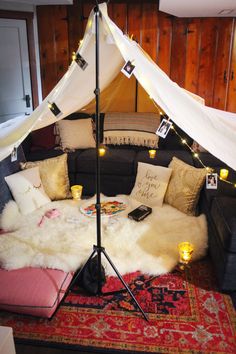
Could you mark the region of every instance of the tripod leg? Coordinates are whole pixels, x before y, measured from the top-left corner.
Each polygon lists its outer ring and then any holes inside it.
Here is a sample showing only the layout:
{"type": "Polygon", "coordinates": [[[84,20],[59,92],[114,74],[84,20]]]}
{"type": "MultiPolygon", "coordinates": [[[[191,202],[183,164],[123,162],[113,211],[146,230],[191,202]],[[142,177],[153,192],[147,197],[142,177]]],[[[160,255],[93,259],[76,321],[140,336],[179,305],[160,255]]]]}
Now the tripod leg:
{"type": "Polygon", "coordinates": [[[104,248],[102,248],[101,251],[104,255],[110,264],[117,275],[119,279],[122,283],[135,303],[136,305],[139,309],[143,315],[146,321],[148,321],[148,318],[139,304],[136,299],[132,292],[129,288],[127,284],[122,277],[106,252],[104,248]]]}

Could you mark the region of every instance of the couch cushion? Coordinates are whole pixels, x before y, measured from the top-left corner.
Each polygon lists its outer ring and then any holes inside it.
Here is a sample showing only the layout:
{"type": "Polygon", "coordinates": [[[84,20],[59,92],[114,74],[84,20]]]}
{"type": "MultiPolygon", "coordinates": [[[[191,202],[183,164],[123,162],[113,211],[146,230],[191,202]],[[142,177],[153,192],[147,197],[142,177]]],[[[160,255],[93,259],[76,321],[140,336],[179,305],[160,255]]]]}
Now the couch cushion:
{"type": "MultiPolygon", "coordinates": [[[[124,194],[129,195],[131,192],[135,182],[135,176],[109,175],[102,175],[101,180],[101,193],[107,196],[114,196],[120,194],[124,194]]],[[[95,174],[84,174],[80,173],[74,175],[73,184],[78,184],[83,185],[83,196],[91,196],[95,195],[96,191],[96,179],[95,174]]]]}
{"type": "Polygon", "coordinates": [[[193,162],[192,157],[190,153],[186,151],[176,150],[165,151],[157,149],[156,155],[154,159],[151,159],[149,156],[148,150],[141,151],[137,152],[135,160],[135,166],[137,169],[137,164],[138,162],[142,162],[160,166],[167,167],[171,161],[174,156],[180,159],[190,165],[193,165],[193,162]]]}
{"type": "Polygon", "coordinates": [[[85,150],[83,149],[77,149],[77,150],[69,152],[68,152],[67,156],[68,155],[67,159],[68,165],[68,170],[69,174],[73,173],[77,173],[77,162],[78,156],[85,150]]]}
{"type": "Polygon", "coordinates": [[[8,271],[0,269],[0,308],[18,313],[28,314],[37,316],[50,318],[53,314],[63,297],[69,285],[72,278],[72,274],[63,272],[63,271],[51,269],[31,268],[23,268],[21,269],[8,271]]]}
{"type": "MultiPolygon", "coordinates": [[[[120,175],[129,176],[134,174],[134,163],[136,152],[131,150],[107,149],[106,154],[100,158],[101,174],[104,175],[120,175]]],[[[76,167],[77,173],[83,173],[90,174],[95,173],[96,167],[96,149],[86,149],[80,154],[76,160],[76,167]]]]}
{"type": "Polygon", "coordinates": [[[40,149],[42,150],[31,151],[26,154],[26,157],[27,161],[35,161],[42,160],[58,156],[62,155],[64,152],[60,149],[52,149],[48,150],[44,149],[40,149]]]}
{"type": "Polygon", "coordinates": [[[230,197],[215,197],[212,202],[211,211],[211,215],[214,221],[217,230],[224,248],[228,251],[232,252],[236,252],[236,212],[235,214],[236,206],[236,198],[230,197]]]}

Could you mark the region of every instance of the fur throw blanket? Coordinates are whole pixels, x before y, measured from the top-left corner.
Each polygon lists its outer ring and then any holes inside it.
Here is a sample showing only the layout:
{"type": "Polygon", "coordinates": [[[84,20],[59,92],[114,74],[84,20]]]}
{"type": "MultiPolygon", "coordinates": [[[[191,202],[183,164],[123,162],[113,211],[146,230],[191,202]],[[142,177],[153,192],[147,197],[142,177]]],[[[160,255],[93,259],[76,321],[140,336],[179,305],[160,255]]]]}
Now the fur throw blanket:
{"type": "MultiPolygon", "coordinates": [[[[21,215],[13,204],[7,205],[2,216],[2,226],[8,224],[8,230],[13,228],[16,230],[0,235],[0,267],[10,270],[25,267],[44,267],[60,269],[66,271],[75,271],[86,261],[93,250],[93,246],[96,242],[96,218],[92,218],[82,214],[79,210],[78,202],[68,200],[52,202],[25,216],[21,215]],[[56,209],[55,215],[50,216],[51,209],[56,209]]],[[[153,208],[153,212],[145,220],[138,222],[128,219],[127,213],[141,204],[124,195],[119,196],[128,206],[126,210],[112,217],[101,217],[101,223],[102,245],[121,274],[139,270],[145,273],[157,275],[171,271],[178,262],[178,244],[183,241],[188,241],[194,244],[193,260],[198,259],[206,254],[207,244],[207,226],[204,214],[197,217],[187,215],[168,205],[153,208]]],[[[102,260],[107,275],[114,274],[110,265],[102,256],[102,260]]],[[[116,197],[106,199],[115,201],[116,197]]],[[[91,203],[96,200],[92,197],[91,203]]]]}

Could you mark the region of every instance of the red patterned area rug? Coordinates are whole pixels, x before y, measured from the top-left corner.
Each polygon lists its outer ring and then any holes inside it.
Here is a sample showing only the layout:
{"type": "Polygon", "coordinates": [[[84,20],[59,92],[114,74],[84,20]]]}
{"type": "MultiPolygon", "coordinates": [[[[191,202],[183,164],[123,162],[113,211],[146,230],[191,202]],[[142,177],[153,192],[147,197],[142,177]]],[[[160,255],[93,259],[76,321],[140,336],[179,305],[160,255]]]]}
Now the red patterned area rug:
{"type": "MultiPolygon", "coordinates": [[[[16,342],[51,347],[57,347],[99,353],[127,353],[131,354],[154,353],[236,353],[236,314],[229,296],[217,292],[214,278],[210,263],[205,259],[204,261],[194,263],[191,267],[183,272],[174,271],[173,273],[154,278],[138,273],[129,274],[124,277],[142,308],[148,314],[149,322],[145,321],[140,312],[136,309],[130,296],[124,292],[114,295],[98,297],[74,293],[68,295],[52,319],[50,320],[1,312],[0,319],[0,325],[13,327],[16,342]]],[[[121,286],[118,277],[109,277],[103,291],[113,291],[121,286]]]]}

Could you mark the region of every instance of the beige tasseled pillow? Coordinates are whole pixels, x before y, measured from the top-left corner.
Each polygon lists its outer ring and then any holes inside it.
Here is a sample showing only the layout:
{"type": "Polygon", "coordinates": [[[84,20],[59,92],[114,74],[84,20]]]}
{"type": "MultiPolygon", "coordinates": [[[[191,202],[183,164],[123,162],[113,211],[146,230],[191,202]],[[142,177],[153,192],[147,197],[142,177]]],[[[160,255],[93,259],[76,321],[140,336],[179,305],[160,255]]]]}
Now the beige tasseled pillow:
{"type": "Polygon", "coordinates": [[[205,168],[196,168],[187,164],[181,160],[180,160],[175,157],[174,156],[168,167],[172,169],[172,173],[165,196],[164,202],[189,215],[195,215],[200,192],[205,180],[207,172],[205,168]]]}
{"type": "Polygon", "coordinates": [[[60,200],[68,198],[71,196],[70,189],[69,179],[68,175],[67,158],[67,154],[64,154],[57,157],[46,159],[41,161],[29,162],[21,163],[20,165],[22,170],[31,168],[37,166],[39,167],[39,171],[42,183],[45,191],[51,200],[60,200]]]}

